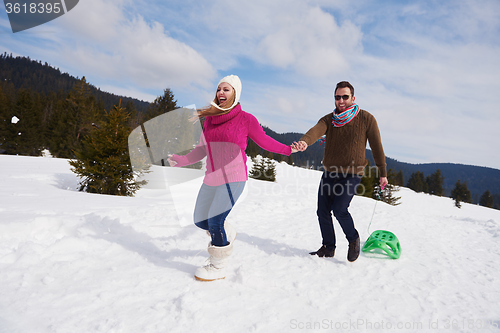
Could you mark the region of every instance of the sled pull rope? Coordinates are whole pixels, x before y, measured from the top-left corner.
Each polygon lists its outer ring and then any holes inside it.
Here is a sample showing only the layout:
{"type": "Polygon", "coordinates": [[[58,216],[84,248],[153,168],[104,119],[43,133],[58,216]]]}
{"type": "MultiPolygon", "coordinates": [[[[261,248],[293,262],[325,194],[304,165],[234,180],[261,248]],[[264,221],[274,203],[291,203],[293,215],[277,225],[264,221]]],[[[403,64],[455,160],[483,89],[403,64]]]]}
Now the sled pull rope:
{"type": "Polygon", "coordinates": [[[378,192],[377,190],[376,200],[373,211],[369,224],[367,230],[368,234],[370,234],[370,227],[372,223],[376,208],[377,204],[380,199],[380,196],[382,192],[383,191],[385,186],[384,186],[380,188],[378,192]]]}

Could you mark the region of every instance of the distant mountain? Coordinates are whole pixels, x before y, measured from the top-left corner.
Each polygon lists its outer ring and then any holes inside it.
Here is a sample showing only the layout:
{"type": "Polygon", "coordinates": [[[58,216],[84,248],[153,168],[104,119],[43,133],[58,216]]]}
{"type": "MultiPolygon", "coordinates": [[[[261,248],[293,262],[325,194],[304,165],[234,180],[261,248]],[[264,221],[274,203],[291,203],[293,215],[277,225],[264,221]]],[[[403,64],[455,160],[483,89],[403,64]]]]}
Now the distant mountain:
{"type": "MultiPolygon", "coordinates": [[[[495,204],[500,205],[500,170],[491,168],[468,165],[448,163],[440,163],[412,164],[398,161],[389,157],[386,157],[387,168],[396,172],[403,171],[405,185],[413,172],[419,171],[429,176],[439,169],[444,177],[444,183],[445,195],[449,196],[457,181],[467,182],[467,187],[471,191],[473,202],[478,203],[481,195],[488,190],[494,195],[495,200],[495,204]]],[[[317,143],[307,148],[305,152],[294,154],[293,157],[294,163],[299,166],[308,166],[317,169],[321,164],[324,152],[324,146],[317,143]]],[[[267,134],[280,142],[289,144],[300,139],[304,135],[300,133],[287,133],[279,134],[264,126],[264,129],[267,134]]],[[[371,150],[367,149],[366,156],[372,165],[375,165],[371,150]]]]}
{"type": "MultiPolygon", "coordinates": [[[[0,81],[12,84],[15,90],[24,89],[34,91],[43,95],[46,95],[52,92],[57,93],[61,91],[64,93],[68,93],[79,79],[72,76],[67,73],[64,73],[45,62],[43,65],[41,61],[32,60],[28,57],[14,57],[5,53],[0,55],[0,81]]],[[[121,100],[124,106],[128,101],[132,101],[139,112],[144,112],[150,103],[129,97],[121,96],[102,91],[97,87],[90,85],[91,93],[95,96],[97,100],[102,100],[106,109],[109,110],[121,100]]]]}
{"type": "MultiPolygon", "coordinates": [[[[15,91],[22,89],[32,90],[43,95],[62,92],[67,94],[79,79],[61,71],[48,64],[33,60],[28,57],[14,57],[5,53],[0,55],[0,81],[4,87],[11,87],[15,91]]],[[[413,172],[419,171],[428,176],[440,169],[444,178],[445,195],[449,195],[457,180],[466,181],[474,202],[478,202],[481,195],[488,189],[494,196],[496,205],[500,205],[500,170],[484,167],[447,163],[409,164],[386,157],[388,168],[397,172],[402,171],[406,183],[413,172]]],[[[128,97],[120,96],[105,92],[91,85],[90,88],[93,95],[104,103],[107,110],[111,109],[121,99],[123,104],[132,101],[139,112],[144,112],[151,103],[128,97]]],[[[295,165],[317,169],[321,166],[324,150],[324,146],[317,143],[309,147],[305,152],[292,155],[295,165]]],[[[300,139],[303,134],[299,133],[287,133],[279,134],[264,126],[265,132],[278,141],[289,144],[300,139]]],[[[366,158],[374,164],[371,151],[367,149],[366,158]]]]}
{"type": "MultiPolygon", "coordinates": [[[[481,195],[487,190],[494,194],[500,194],[500,170],[486,167],[448,163],[435,163],[415,164],[405,163],[386,157],[386,161],[390,169],[397,171],[401,170],[403,173],[405,185],[412,173],[418,171],[423,172],[425,176],[429,176],[439,169],[444,177],[444,187],[446,195],[450,195],[451,191],[459,179],[462,182],[466,181],[468,188],[471,192],[473,200],[477,204],[481,195]]],[[[367,157],[373,164],[373,158],[370,150],[367,150],[367,157]]]]}

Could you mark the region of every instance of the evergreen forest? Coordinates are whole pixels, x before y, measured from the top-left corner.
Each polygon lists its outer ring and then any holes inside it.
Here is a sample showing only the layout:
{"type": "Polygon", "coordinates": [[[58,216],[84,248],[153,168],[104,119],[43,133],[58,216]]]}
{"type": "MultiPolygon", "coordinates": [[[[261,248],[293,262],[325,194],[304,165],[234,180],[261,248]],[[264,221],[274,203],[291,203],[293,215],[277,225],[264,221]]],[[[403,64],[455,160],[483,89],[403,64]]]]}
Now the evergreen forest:
{"type": "MultiPolygon", "coordinates": [[[[102,91],[86,81],[85,77],[76,78],[55,68],[48,64],[25,57],[16,57],[5,53],[0,55],[0,154],[39,156],[45,151],[49,151],[52,156],[60,158],[73,159],[84,156],[89,159],[88,151],[100,146],[95,143],[96,138],[103,138],[106,134],[105,129],[120,128],[120,140],[126,137],[132,130],[150,119],[178,108],[173,92],[168,88],[164,89],[164,94],[151,103],[129,97],[119,96],[102,91]]],[[[416,191],[454,198],[458,208],[460,201],[480,204],[487,207],[500,209],[500,170],[482,167],[448,163],[412,164],[397,161],[387,157],[390,184],[395,185],[392,190],[396,191],[397,186],[406,186],[416,191]]],[[[318,143],[311,146],[304,152],[288,157],[264,151],[250,140],[246,152],[251,158],[261,154],[264,158],[287,163],[302,167],[320,170],[324,147],[318,143]]],[[[289,133],[279,134],[264,126],[266,133],[280,142],[289,144],[300,139],[302,133],[289,133]]],[[[110,190],[111,194],[131,195],[140,185],[132,183],[130,188],[122,184],[120,190],[110,190]]],[[[81,186],[96,192],[100,191],[95,182],[89,181],[81,186]]],[[[128,154],[126,145],[117,142],[115,151],[122,150],[119,154],[128,154]]],[[[364,185],[370,188],[375,188],[378,181],[366,179],[364,185]]],[[[366,156],[370,164],[374,164],[371,151],[367,149],[366,156]]],[[[396,205],[398,198],[391,197],[386,199],[396,205]]],[[[374,191],[367,195],[375,197],[374,191]]],[[[121,163],[129,158],[120,158],[121,163]]],[[[75,162],[74,167],[83,167],[75,162]]],[[[95,156],[103,156],[101,151],[95,156]]]]}

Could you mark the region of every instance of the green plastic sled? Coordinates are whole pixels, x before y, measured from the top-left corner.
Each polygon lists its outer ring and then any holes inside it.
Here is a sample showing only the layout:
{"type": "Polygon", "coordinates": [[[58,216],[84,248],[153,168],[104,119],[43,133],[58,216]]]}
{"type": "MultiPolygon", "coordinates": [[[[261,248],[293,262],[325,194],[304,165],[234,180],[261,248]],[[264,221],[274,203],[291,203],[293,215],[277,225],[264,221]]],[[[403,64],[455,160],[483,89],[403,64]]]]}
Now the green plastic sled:
{"type": "Polygon", "coordinates": [[[401,252],[401,247],[398,238],[391,232],[383,230],[378,230],[373,232],[367,240],[362,249],[363,252],[370,252],[381,253],[380,249],[391,258],[394,259],[399,259],[401,252]]]}

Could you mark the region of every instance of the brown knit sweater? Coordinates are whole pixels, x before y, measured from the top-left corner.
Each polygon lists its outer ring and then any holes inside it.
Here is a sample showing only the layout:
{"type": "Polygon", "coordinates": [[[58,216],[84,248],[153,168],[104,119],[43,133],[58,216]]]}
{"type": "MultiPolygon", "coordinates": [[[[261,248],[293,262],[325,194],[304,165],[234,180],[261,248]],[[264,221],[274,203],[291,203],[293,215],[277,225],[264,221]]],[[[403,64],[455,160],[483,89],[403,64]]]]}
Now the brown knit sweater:
{"type": "Polygon", "coordinates": [[[334,127],[332,124],[332,113],[328,114],[321,118],[316,125],[309,130],[300,140],[306,142],[309,146],[316,142],[321,136],[326,134],[323,163],[323,165],[327,171],[336,172],[343,174],[353,174],[364,175],[364,168],[368,163],[365,156],[365,152],[367,141],[369,142],[380,177],[387,177],[386,163],[379,130],[375,117],[365,110],[360,110],[357,116],[347,124],[341,127],[334,127]]]}

